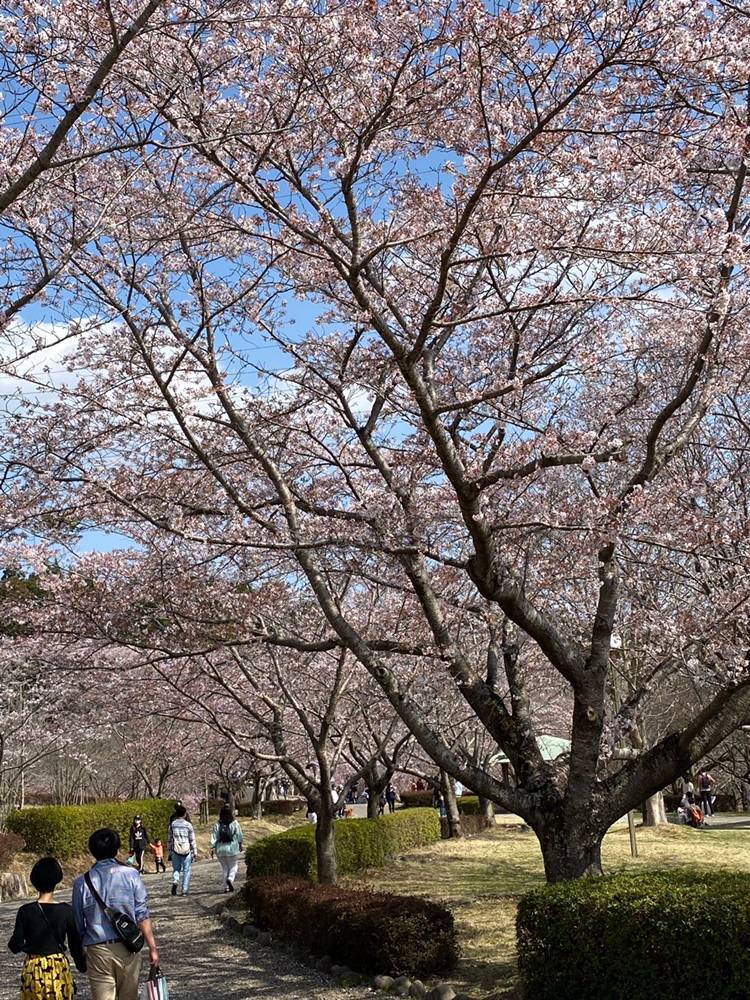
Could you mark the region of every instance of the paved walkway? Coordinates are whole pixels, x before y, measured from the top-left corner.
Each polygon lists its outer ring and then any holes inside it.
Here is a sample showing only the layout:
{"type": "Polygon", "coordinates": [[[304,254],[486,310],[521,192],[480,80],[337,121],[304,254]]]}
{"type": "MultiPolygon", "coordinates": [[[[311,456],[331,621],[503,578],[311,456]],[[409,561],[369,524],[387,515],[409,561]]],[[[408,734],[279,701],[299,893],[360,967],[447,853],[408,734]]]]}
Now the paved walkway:
{"type": "MultiPolygon", "coordinates": [[[[341,1000],[368,996],[368,989],[343,990],[332,986],[330,979],[297,962],[284,953],[241,938],[223,927],[213,916],[207,916],[203,906],[225,897],[213,894],[220,876],[218,863],[205,861],[194,866],[190,898],[171,897],[169,875],[147,875],[146,879],[162,967],[168,979],[171,1000],[264,1000],[274,998],[289,1000],[341,1000]]],[[[11,933],[18,904],[0,904],[0,1000],[18,1000],[22,956],[13,956],[4,948],[11,933]]],[[[77,974],[79,1000],[91,1000],[86,977],[77,974]]]]}

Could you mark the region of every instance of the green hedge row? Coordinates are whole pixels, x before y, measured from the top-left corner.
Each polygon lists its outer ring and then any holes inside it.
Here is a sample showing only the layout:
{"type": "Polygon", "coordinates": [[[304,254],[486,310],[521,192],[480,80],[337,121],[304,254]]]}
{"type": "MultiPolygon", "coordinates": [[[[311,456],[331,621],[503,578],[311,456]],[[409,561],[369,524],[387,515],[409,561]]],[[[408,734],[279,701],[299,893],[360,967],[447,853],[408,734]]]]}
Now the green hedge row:
{"type": "Polygon", "coordinates": [[[23,838],[26,843],[26,850],[38,854],[51,854],[60,858],[68,858],[86,853],[88,837],[97,828],[108,827],[118,830],[127,850],[130,829],[134,815],[141,815],[145,827],[152,838],[160,837],[166,843],[169,819],[174,807],[174,800],[147,799],[125,802],[116,802],[77,806],[49,806],[19,810],[11,813],[6,822],[7,829],[23,838]]]}
{"type": "MultiPolygon", "coordinates": [[[[435,809],[410,809],[374,819],[345,819],[337,821],[335,834],[338,871],[341,875],[350,874],[366,868],[385,866],[397,854],[441,840],[440,820],[435,809]]],[[[251,845],[245,854],[250,877],[281,874],[306,878],[316,878],[315,826],[306,824],[260,840],[251,845]]]]}
{"type": "Polygon", "coordinates": [[[246,888],[248,904],[254,920],[260,926],[285,939],[296,941],[320,956],[326,955],[358,972],[427,977],[447,972],[455,966],[459,954],[452,912],[442,905],[420,898],[318,885],[305,880],[273,877],[250,879],[246,888]]]}
{"type": "MultiPolygon", "coordinates": [[[[433,792],[429,790],[427,791],[412,791],[401,793],[401,799],[403,807],[432,807],[432,802],[433,792]]],[[[469,794],[458,797],[457,801],[460,813],[467,815],[477,815],[481,813],[479,798],[475,795],[469,794]]]]}
{"type": "Polygon", "coordinates": [[[582,996],[605,1000],[682,1000],[695,990],[716,1000],[745,1000],[750,978],[750,874],[727,872],[702,873],[658,872],[566,882],[537,889],[521,898],[517,916],[518,960],[524,996],[536,1000],[579,1000],[582,996]]]}

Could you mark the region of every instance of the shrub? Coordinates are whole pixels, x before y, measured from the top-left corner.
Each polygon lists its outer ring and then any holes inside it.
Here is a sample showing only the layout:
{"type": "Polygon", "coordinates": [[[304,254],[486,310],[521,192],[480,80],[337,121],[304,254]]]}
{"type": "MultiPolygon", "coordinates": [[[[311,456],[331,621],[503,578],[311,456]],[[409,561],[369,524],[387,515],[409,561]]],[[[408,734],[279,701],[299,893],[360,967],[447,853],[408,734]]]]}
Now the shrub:
{"type": "Polygon", "coordinates": [[[129,831],[134,815],[140,814],[151,837],[160,837],[166,841],[169,818],[173,810],[174,800],[147,799],[138,801],[104,803],[80,806],[49,806],[19,810],[10,814],[6,823],[8,830],[20,836],[25,840],[28,851],[40,854],[49,853],[62,859],[86,853],[88,838],[94,830],[103,827],[117,829],[127,849],[129,831]]]}
{"type": "MultiPolygon", "coordinates": [[[[370,867],[383,867],[397,854],[438,841],[441,837],[439,817],[434,809],[412,809],[373,819],[349,819],[336,821],[336,852],[339,875],[349,874],[370,867]]],[[[314,825],[306,824],[257,841],[248,848],[246,855],[249,874],[253,876],[283,874],[313,879],[317,872],[314,825]]]]}
{"type": "Polygon", "coordinates": [[[25,842],[23,838],[14,833],[0,833],[0,872],[6,870],[15,856],[23,850],[25,846],[25,842]]]}
{"type": "MultiPolygon", "coordinates": [[[[404,807],[432,807],[433,792],[431,791],[417,791],[405,792],[401,794],[401,800],[404,807]]],[[[464,795],[457,798],[459,812],[464,815],[477,815],[481,814],[479,799],[477,795],[464,795]]],[[[492,807],[497,811],[498,807],[492,807]]]]}
{"type": "MultiPolygon", "coordinates": [[[[461,831],[462,835],[467,836],[473,836],[487,831],[488,827],[487,823],[481,814],[467,814],[461,813],[460,819],[461,831]]],[[[446,817],[440,817],[441,831],[441,835],[443,839],[449,839],[449,825],[446,817]]]]}
{"type": "Polygon", "coordinates": [[[290,799],[267,800],[262,803],[262,807],[263,815],[281,815],[290,816],[300,811],[306,807],[306,800],[299,798],[288,798],[290,799]]]}
{"type": "Polygon", "coordinates": [[[688,991],[709,989],[713,1000],[737,1000],[747,997],[750,978],[750,874],[726,872],[704,873],[660,872],[567,882],[534,890],[521,899],[517,920],[519,967],[525,997],[537,1000],[577,1000],[588,995],[603,1000],[683,1000],[688,991]]]}
{"type": "Polygon", "coordinates": [[[403,807],[428,807],[432,806],[433,800],[433,791],[429,788],[428,790],[401,792],[400,797],[403,807]]]}
{"type": "Polygon", "coordinates": [[[302,879],[266,877],[251,879],[247,885],[247,898],[255,923],[280,937],[296,941],[319,955],[327,955],[359,972],[398,975],[427,976],[447,972],[456,965],[458,948],[452,913],[445,906],[416,897],[350,890],[333,886],[321,886],[302,879]]]}

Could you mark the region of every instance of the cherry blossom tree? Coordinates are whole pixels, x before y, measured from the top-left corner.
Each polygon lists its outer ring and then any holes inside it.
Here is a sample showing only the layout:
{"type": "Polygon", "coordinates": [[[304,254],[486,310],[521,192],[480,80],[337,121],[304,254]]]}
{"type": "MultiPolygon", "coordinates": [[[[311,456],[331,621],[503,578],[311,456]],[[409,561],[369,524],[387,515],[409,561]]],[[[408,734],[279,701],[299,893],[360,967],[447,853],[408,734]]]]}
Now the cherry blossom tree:
{"type": "Polygon", "coordinates": [[[77,309],[108,324],[81,336],[75,363],[89,371],[61,402],[44,401],[14,421],[5,445],[20,481],[39,484],[33,514],[121,530],[140,544],[160,535],[222,551],[229,566],[241,565],[253,597],[269,593],[271,614],[256,616],[257,641],[267,648],[360,663],[433,761],[482,796],[522,815],[536,832],[550,880],[600,872],[600,841],[611,823],[707,754],[741,723],[750,707],[747,602],[748,296],[746,257],[749,21],[730,5],[666,0],[597,4],[362,3],[328,11],[295,6],[256,31],[253,11],[239,3],[231,35],[193,39],[173,52],[185,86],[166,104],[175,64],[164,61],[138,82],[180,148],[143,160],[128,220],[75,252],[75,274],[63,282],[77,309]],[[452,746],[431,723],[429,696],[436,682],[457,693],[514,767],[514,786],[452,746]],[[703,709],[642,747],[622,747],[635,716],[678,669],[690,672],[705,695],[703,709]],[[541,713],[529,694],[539,675],[566,689],[571,753],[546,762],[538,742],[541,713]],[[634,654],[636,636],[639,685],[614,697],[615,658],[634,654]],[[304,594],[305,629],[290,629],[285,603],[304,594]],[[279,355],[267,372],[255,353],[266,345],[279,355]],[[642,591],[645,564],[656,584],[642,591]],[[613,657],[613,635],[626,639],[613,657]]]}

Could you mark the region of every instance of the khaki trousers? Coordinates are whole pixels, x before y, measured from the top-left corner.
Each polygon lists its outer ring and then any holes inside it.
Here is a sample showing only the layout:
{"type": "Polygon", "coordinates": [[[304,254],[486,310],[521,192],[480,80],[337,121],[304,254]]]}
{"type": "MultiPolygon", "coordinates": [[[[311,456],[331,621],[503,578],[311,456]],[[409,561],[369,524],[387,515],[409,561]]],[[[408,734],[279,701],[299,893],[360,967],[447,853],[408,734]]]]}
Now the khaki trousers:
{"type": "Polygon", "coordinates": [[[91,992],[92,1000],[138,1000],[138,991],[141,962],[141,954],[131,953],[121,942],[93,945],[86,948],[87,971],[91,992]]]}

